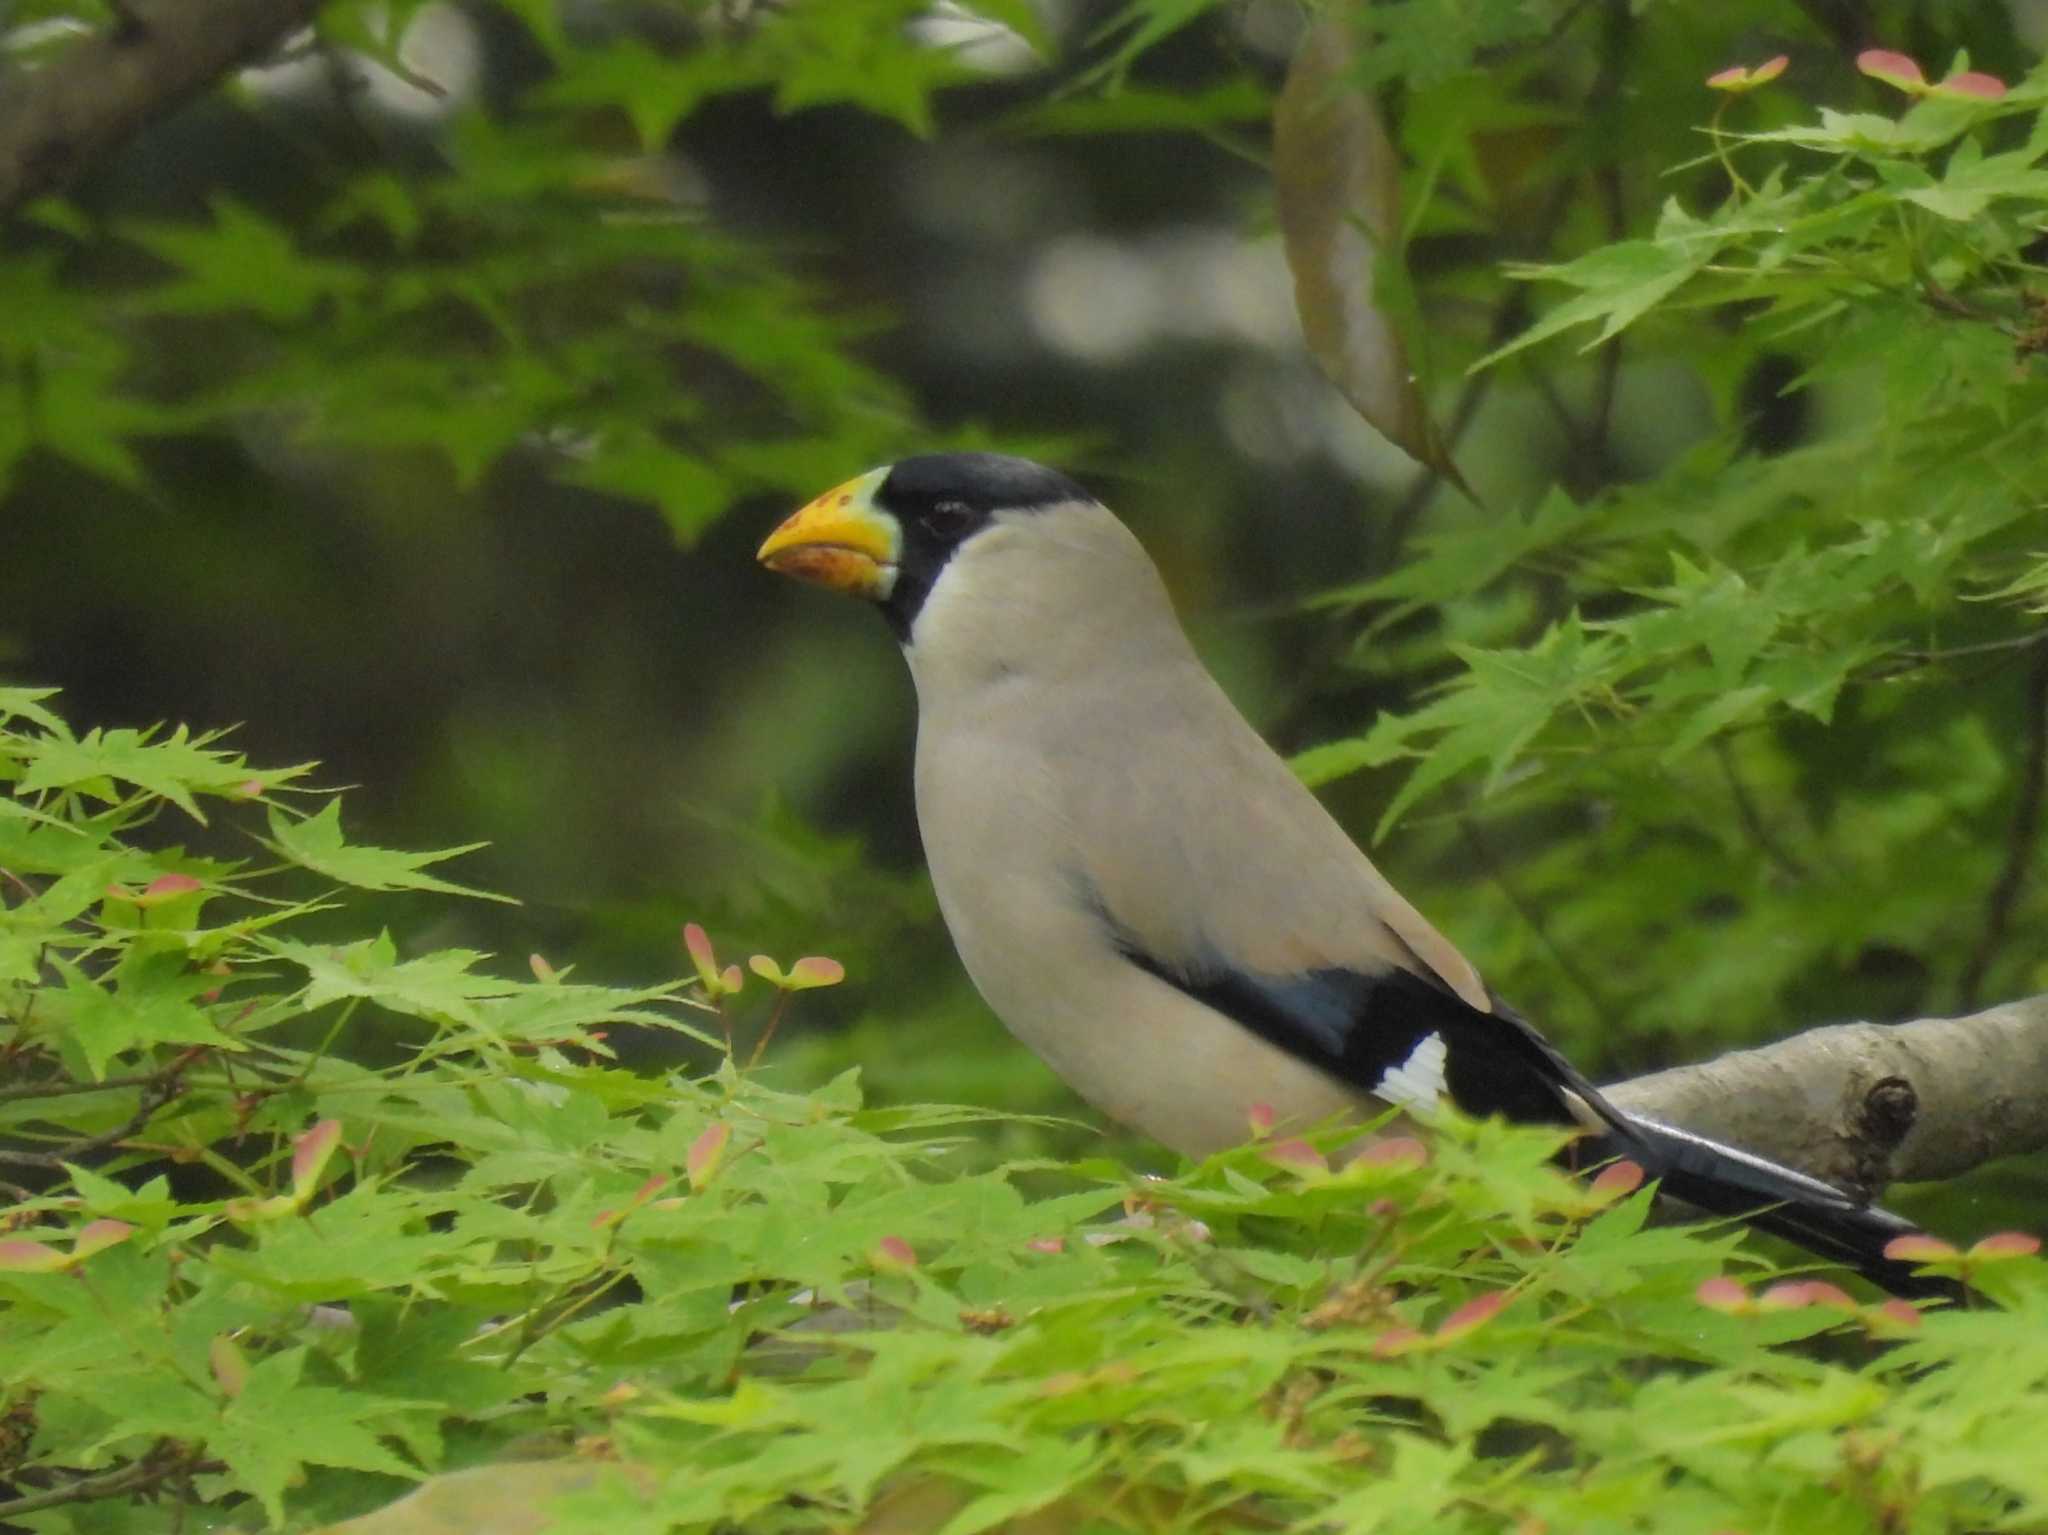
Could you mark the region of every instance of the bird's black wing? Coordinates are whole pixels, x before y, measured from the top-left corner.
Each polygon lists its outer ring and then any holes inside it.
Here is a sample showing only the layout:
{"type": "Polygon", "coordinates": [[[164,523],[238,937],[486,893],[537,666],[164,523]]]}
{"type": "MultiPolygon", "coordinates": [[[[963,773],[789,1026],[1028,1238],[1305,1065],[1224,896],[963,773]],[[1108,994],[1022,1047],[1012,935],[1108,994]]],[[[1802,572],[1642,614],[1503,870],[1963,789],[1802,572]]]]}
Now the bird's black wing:
{"type": "Polygon", "coordinates": [[[1584,1166],[1623,1156],[1635,1161],[1671,1195],[1710,1213],[1737,1217],[1827,1259],[1846,1264],[1896,1295],[1953,1297],[1959,1292],[1953,1281],[1926,1278],[1883,1253],[1887,1242],[1920,1229],[1894,1214],[1858,1201],[1833,1186],[1747,1152],[1616,1109],[1535,1028],[1496,999],[1494,1012],[1480,1012],[1431,976],[1396,967],[1372,975],[1348,968],[1321,968],[1289,976],[1267,976],[1232,968],[1212,958],[1185,966],[1162,963],[1119,934],[1116,945],[1131,963],[1248,1029],[1283,1051],[1391,1104],[1436,1077],[1440,1091],[1463,1112],[1480,1117],[1497,1114],[1513,1122],[1584,1126],[1588,1110],[1605,1128],[1568,1151],[1571,1162],[1584,1166]]]}
{"type": "Polygon", "coordinates": [[[1288,976],[1258,975],[1209,958],[1187,965],[1166,964],[1119,935],[1116,946],[1131,963],[1229,1018],[1285,1052],[1365,1092],[1401,1103],[1405,1091],[1436,1075],[1442,1091],[1460,1110],[1477,1118],[1497,1114],[1513,1122],[1572,1125],[1584,1122],[1572,1109],[1576,1098],[1620,1132],[1629,1125],[1532,1026],[1510,1011],[1480,1012],[1432,976],[1398,967],[1372,974],[1345,967],[1320,968],[1288,976]]]}

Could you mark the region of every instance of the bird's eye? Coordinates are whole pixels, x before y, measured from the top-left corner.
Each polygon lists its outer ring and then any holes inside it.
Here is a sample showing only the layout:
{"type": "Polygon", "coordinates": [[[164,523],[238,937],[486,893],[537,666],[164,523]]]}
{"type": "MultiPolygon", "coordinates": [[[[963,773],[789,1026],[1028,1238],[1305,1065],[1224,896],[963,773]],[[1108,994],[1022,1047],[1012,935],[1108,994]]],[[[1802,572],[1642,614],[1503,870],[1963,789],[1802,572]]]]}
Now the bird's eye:
{"type": "Polygon", "coordinates": [[[942,536],[956,534],[968,526],[973,518],[973,510],[967,503],[957,500],[940,500],[931,504],[920,518],[929,532],[942,536]]]}

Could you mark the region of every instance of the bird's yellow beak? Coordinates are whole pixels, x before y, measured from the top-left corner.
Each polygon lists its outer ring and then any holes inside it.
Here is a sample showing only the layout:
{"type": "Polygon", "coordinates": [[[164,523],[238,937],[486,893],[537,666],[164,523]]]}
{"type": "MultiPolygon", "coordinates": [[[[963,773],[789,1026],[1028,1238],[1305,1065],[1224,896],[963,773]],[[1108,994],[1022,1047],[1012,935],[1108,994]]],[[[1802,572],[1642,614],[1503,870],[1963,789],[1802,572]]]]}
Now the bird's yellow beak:
{"type": "Polygon", "coordinates": [[[874,506],[873,499],[889,472],[882,467],[838,486],[808,503],[780,524],[758,549],[756,559],[773,571],[832,590],[877,600],[885,600],[894,584],[901,545],[901,529],[895,518],[874,506]]]}

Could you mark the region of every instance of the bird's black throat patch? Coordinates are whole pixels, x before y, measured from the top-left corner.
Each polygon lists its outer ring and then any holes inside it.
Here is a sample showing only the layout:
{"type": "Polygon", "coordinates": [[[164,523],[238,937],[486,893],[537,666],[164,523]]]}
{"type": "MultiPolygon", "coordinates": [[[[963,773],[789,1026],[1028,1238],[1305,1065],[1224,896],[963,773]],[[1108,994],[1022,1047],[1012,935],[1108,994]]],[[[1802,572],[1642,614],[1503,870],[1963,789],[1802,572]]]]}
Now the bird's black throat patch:
{"type": "Polygon", "coordinates": [[[875,505],[896,519],[902,532],[895,583],[880,609],[899,642],[908,644],[912,626],[941,571],[961,546],[989,525],[998,513],[1026,512],[1066,502],[1092,499],[1086,490],[1065,475],[1026,459],[990,453],[955,453],[910,457],[895,463],[874,496],[875,505]]]}

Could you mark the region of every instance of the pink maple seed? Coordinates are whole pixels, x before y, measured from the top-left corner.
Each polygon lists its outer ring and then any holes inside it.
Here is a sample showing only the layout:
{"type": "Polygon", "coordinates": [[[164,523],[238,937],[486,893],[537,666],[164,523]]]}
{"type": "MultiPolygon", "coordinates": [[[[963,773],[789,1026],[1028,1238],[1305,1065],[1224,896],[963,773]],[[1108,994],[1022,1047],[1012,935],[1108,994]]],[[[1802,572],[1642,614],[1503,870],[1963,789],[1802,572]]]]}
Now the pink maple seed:
{"type": "Polygon", "coordinates": [[[1252,1140],[1261,1140],[1270,1135],[1276,1123],[1276,1112],[1272,1104],[1261,1102],[1256,1102],[1250,1105],[1248,1112],[1248,1124],[1252,1140]]]}
{"type": "Polygon", "coordinates": [[[1325,1177],[1329,1172],[1327,1162],[1321,1153],[1304,1139],[1290,1138],[1268,1144],[1262,1148],[1262,1154],[1267,1161],[1294,1171],[1306,1177],[1325,1177]]]}
{"type": "Polygon", "coordinates": [[[1589,1186],[1591,1192],[1605,1202],[1619,1199],[1633,1192],[1641,1186],[1645,1178],[1644,1169],[1637,1163],[1624,1159],[1609,1164],[1594,1178],[1589,1186]]]}
{"type": "Polygon", "coordinates": [[[1497,1291],[1480,1295],[1456,1309],[1437,1327],[1436,1336],[1439,1341],[1448,1342],[1474,1331],[1497,1315],[1508,1303],[1511,1298],[1510,1291],[1497,1291]]]}
{"type": "Polygon", "coordinates": [[[1388,1359],[1411,1352],[1427,1343],[1423,1334],[1414,1328],[1398,1327],[1381,1334],[1373,1343],[1371,1352],[1375,1358],[1388,1359]]]}
{"type": "Polygon", "coordinates": [[[1813,1298],[1806,1282],[1787,1281],[1771,1285],[1758,1296],[1756,1303],[1759,1309],[1770,1311],[1793,1310],[1802,1309],[1813,1303],[1813,1298]]]}
{"type": "Polygon", "coordinates": [[[1784,73],[1789,64],[1789,57],[1781,54],[1753,67],[1745,66],[1733,66],[1723,69],[1708,77],[1705,82],[1709,88],[1732,93],[1743,93],[1768,83],[1784,73]]]}
{"type": "Polygon", "coordinates": [[[793,962],[786,982],[791,990],[800,990],[832,986],[840,983],[845,977],[845,967],[838,961],[822,956],[804,956],[793,962]]]}
{"type": "Polygon", "coordinates": [[[136,899],[138,905],[155,905],[204,888],[202,882],[189,875],[172,873],[159,876],[150,882],[136,899]]]}
{"type": "Polygon", "coordinates": [[[72,1257],[74,1261],[80,1261],[99,1252],[128,1240],[137,1228],[128,1223],[111,1219],[101,1219],[90,1223],[81,1229],[74,1240],[72,1257]]]}
{"type": "Polygon", "coordinates": [[[690,921],[683,928],[684,943],[702,982],[715,991],[719,977],[714,950],[705,929],[699,924],[690,921]]]}
{"type": "Polygon", "coordinates": [[[1057,1236],[1032,1237],[1025,1243],[1027,1250],[1043,1254],[1055,1255],[1065,1252],[1065,1239],[1057,1236]]]}
{"type": "Polygon", "coordinates": [[[1742,1314],[1752,1309],[1753,1304],[1746,1288],[1741,1282],[1727,1275],[1718,1275],[1702,1281],[1695,1291],[1695,1300],[1704,1307],[1728,1315],[1742,1314]]]}
{"type": "Polygon", "coordinates": [[[1879,1331],[1917,1331],[1922,1325],[1921,1313],[1911,1303],[1901,1298],[1893,1297],[1872,1308],[1866,1319],[1876,1324],[1879,1331]]]}
{"type": "Polygon", "coordinates": [[[1915,1233],[1893,1238],[1883,1249],[1884,1256],[1895,1261],[1919,1263],[1935,1263],[1954,1259],[1960,1256],[1959,1250],[1950,1243],[1923,1233],[1915,1233]]]}
{"type": "Polygon", "coordinates": [[[1428,1160],[1428,1149],[1420,1139],[1405,1137],[1393,1137],[1376,1141],[1360,1152],[1350,1165],[1389,1170],[1408,1170],[1425,1166],[1428,1160]]]}
{"type": "Polygon", "coordinates": [[[766,954],[755,954],[748,960],[748,966],[754,973],[778,988],[787,989],[787,979],[778,963],[766,954]]]}
{"type": "Polygon", "coordinates": [[[1867,49],[1857,55],[1856,66],[1860,72],[1912,94],[1924,94],[1927,89],[1924,74],[1916,61],[1906,54],[1887,49],[1867,49]]]}
{"type": "Polygon", "coordinates": [[[1998,1261],[2034,1255],[2040,1251],[2041,1243],[2039,1239],[2026,1233],[2011,1231],[1991,1234],[1973,1244],[1967,1255],[1972,1261],[1998,1261]]]}
{"type": "Polygon", "coordinates": [[[301,1202],[310,1197],[340,1141],[343,1126],[339,1120],[329,1119],[319,1122],[295,1139],[292,1167],[293,1197],[301,1202]]]}
{"type": "Polygon", "coordinates": [[[685,1168],[688,1181],[693,1192],[699,1192],[708,1186],[718,1169],[731,1136],[731,1127],[723,1122],[714,1122],[695,1138],[686,1152],[685,1168]]]}
{"type": "Polygon", "coordinates": [[[1948,77],[1933,89],[1937,95],[1958,95],[1986,100],[2001,100],[2007,93],[2008,87],[2004,81],[1993,75],[1976,71],[1964,71],[1948,77]]]}
{"type": "Polygon", "coordinates": [[[876,1243],[870,1254],[871,1265],[878,1269],[891,1270],[904,1270],[916,1267],[917,1259],[915,1251],[909,1243],[900,1236],[890,1235],[882,1238],[876,1243]]]}
{"type": "Polygon", "coordinates": [[[70,1266],[73,1258],[41,1242],[18,1240],[0,1240],[0,1271],[23,1273],[41,1273],[58,1272],[70,1266]]]}

